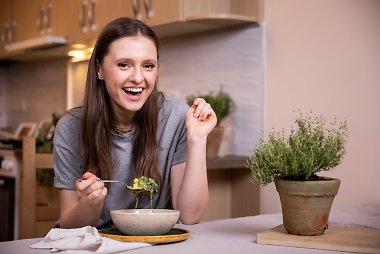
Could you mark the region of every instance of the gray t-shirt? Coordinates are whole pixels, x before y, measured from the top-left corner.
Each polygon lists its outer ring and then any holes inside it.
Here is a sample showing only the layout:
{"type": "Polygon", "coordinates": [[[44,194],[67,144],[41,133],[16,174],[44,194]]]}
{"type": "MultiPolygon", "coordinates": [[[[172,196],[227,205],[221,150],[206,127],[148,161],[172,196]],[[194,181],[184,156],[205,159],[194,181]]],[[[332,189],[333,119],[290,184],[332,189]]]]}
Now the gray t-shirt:
{"type": "MultiPolygon", "coordinates": [[[[169,97],[165,97],[161,108],[159,112],[157,139],[159,145],[158,162],[158,167],[160,172],[163,185],[161,190],[153,195],[153,208],[172,208],[171,202],[170,171],[172,166],[186,161],[187,151],[186,132],[185,119],[188,108],[186,104],[169,97]]],[[[80,150],[80,117],[82,112],[82,108],[77,108],[66,114],[59,120],[54,136],[54,153],[53,153],[55,176],[55,187],[62,189],[75,190],[75,182],[83,176],[83,165],[80,150]]],[[[134,175],[134,169],[131,162],[132,146],[132,140],[135,133],[135,128],[132,131],[123,135],[113,134],[114,150],[117,160],[115,164],[112,179],[122,181],[130,185],[133,183],[134,175]]],[[[97,227],[102,228],[110,225],[112,222],[110,215],[110,211],[119,209],[134,208],[135,204],[136,196],[122,184],[113,183],[109,189],[99,221],[97,223],[97,227]]],[[[139,204],[138,208],[150,208],[149,198],[149,194],[139,198],[139,204]]],[[[109,155],[112,156],[112,150],[109,155]]]]}

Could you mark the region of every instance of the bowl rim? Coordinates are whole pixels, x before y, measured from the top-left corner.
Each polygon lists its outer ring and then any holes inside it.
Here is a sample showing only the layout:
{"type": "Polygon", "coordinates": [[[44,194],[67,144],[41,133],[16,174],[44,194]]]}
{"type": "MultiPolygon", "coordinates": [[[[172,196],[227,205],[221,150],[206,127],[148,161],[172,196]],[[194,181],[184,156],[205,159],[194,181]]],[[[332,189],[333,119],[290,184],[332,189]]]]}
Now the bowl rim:
{"type": "Polygon", "coordinates": [[[119,209],[110,211],[110,213],[117,214],[177,214],[181,212],[178,210],[173,209],[155,208],[151,209],[149,208],[133,209],[135,208],[128,209],[119,209]],[[157,213],[150,213],[148,212],[152,210],[155,211],[161,211],[157,213]],[[135,213],[135,211],[144,211],[141,213],[135,213]]]}

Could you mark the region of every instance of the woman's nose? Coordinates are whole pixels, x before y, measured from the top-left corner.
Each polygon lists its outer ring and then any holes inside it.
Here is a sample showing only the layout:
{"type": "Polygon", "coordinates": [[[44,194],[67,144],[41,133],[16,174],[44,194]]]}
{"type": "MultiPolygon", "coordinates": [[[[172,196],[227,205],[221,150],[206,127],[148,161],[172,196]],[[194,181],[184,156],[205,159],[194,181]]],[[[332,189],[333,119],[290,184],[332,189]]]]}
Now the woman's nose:
{"type": "Polygon", "coordinates": [[[130,80],[138,84],[140,84],[143,80],[144,79],[143,76],[141,69],[137,68],[135,68],[130,78],[130,80]]]}

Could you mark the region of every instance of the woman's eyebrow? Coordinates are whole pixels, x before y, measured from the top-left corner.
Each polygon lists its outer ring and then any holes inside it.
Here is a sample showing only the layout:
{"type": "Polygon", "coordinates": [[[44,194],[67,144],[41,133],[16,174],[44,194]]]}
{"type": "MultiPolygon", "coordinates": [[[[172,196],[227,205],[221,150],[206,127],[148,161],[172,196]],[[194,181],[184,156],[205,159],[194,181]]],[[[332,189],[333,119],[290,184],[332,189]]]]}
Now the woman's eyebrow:
{"type": "MultiPolygon", "coordinates": [[[[124,57],[116,59],[117,62],[125,61],[126,62],[135,62],[135,60],[130,58],[125,58],[124,57]]],[[[155,59],[144,59],[146,60],[141,61],[145,63],[146,62],[152,62],[157,63],[157,60],[155,59]]]]}

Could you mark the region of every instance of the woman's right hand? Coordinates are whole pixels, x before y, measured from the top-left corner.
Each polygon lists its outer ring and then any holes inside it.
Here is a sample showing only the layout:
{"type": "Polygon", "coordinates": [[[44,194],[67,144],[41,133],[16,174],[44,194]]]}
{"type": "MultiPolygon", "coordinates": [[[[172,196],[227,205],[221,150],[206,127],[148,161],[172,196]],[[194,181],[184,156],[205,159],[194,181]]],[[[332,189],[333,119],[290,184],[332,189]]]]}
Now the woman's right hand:
{"type": "Polygon", "coordinates": [[[104,200],[107,194],[107,188],[105,187],[103,182],[98,181],[99,179],[93,174],[89,172],[85,172],[87,173],[83,174],[82,178],[76,182],[76,190],[79,197],[79,199],[92,204],[96,204],[103,203],[104,200]]]}
{"type": "Polygon", "coordinates": [[[102,182],[96,180],[100,180],[93,173],[86,172],[82,177],[82,178],[76,181],[76,191],[72,190],[60,189],[60,224],[61,228],[76,228],[90,225],[95,227],[101,214],[104,200],[107,194],[107,189],[102,182]]]}

